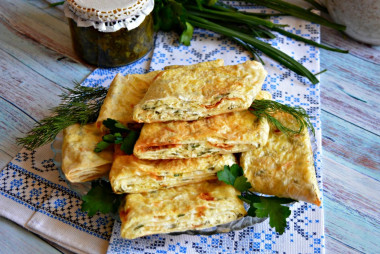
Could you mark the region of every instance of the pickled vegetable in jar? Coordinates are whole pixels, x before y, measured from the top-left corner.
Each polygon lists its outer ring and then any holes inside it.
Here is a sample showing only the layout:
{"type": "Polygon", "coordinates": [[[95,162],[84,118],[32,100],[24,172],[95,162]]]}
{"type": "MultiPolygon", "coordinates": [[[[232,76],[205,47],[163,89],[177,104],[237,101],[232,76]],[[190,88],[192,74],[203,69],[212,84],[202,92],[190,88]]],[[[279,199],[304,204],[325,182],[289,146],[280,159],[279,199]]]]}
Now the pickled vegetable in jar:
{"type": "Polygon", "coordinates": [[[125,65],[133,62],[141,58],[149,52],[153,46],[154,37],[152,11],[154,6],[154,0],[67,0],[64,7],[65,15],[69,18],[69,22],[73,46],[74,50],[78,56],[88,63],[94,65],[101,67],[116,67],[125,65]]]}

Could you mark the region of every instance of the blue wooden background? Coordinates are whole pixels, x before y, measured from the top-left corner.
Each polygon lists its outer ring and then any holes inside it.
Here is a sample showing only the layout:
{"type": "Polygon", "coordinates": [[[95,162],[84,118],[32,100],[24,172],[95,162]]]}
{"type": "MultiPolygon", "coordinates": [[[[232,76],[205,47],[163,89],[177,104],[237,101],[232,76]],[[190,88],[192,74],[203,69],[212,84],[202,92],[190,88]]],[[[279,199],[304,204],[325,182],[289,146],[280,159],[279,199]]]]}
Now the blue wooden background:
{"type": "MultiPolygon", "coordinates": [[[[328,45],[349,49],[351,54],[342,54],[321,50],[321,69],[329,69],[321,76],[323,155],[323,165],[326,247],[327,253],[380,253],[380,139],[379,100],[380,94],[380,48],[358,43],[340,33],[326,28],[322,28],[322,42],[328,45]]],[[[0,170],[22,149],[16,145],[15,138],[22,136],[44,117],[49,114],[49,108],[56,106],[59,102],[58,95],[63,92],[63,87],[73,87],[73,81],[81,81],[94,69],[79,60],[72,50],[68,25],[61,8],[48,8],[48,2],[40,0],[1,0],[0,7],[0,170]]],[[[51,253],[68,252],[52,244],[47,242],[7,220],[0,218],[0,253],[51,253]]]]}

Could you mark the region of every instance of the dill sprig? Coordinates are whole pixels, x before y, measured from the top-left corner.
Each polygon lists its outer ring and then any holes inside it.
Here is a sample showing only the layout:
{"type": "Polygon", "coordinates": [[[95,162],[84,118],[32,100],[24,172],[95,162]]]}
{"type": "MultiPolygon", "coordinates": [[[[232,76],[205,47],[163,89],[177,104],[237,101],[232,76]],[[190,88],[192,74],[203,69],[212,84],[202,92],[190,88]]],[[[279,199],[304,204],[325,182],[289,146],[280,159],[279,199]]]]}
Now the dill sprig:
{"type": "Polygon", "coordinates": [[[66,90],[61,96],[62,102],[56,107],[51,109],[52,113],[52,116],[42,119],[32,130],[28,132],[26,137],[21,138],[17,138],[17,143],[30,150],[36,149],[37,148],[52,141],[60,131],[71,125],[76,123],[85,124],[93,122],[97,119],[100,109],[107,93],[107,89],[100,86],[94,87],[84,87],[79,84],[75,84],[74,88],[66,88],[66,90]]]}
{"type": "Polygon", "coordinates": [[[288,135],[291,134],[298,134],[302,132],[304,128],[310,128],[315,136],[315,131],[313,126],[311,122],[310,123],[310,118],[306,111],[301,107],[297,106],[293,107],[274,101],[270,100],[255,100],[248,110],[259,118],[264,117],[270,122],[274,125],[282,132],[288,135]],[[298,124],[299,128],[298,130],[291,129],[285,126],[277,119],[273,115],[279,111],[287,113],[294,117],[298,124]]]}

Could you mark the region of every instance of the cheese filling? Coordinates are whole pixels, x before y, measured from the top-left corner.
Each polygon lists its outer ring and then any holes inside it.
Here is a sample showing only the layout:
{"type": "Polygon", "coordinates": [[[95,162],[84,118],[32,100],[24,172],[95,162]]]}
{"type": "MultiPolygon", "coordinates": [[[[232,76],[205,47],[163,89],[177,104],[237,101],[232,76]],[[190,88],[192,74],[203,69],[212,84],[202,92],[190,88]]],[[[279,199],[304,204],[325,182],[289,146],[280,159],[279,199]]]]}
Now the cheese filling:
{"type": "Polygon", "coordinates": [[[217,154],[222,154],[244,152],[257,147],[261,144],[260,143],[254,144],[240,144],[218,143],[213,143],[205,141],[207,142],[192,143],[188,144],[170,145],[166,145],[164,149],[163,146],[156,146],[147,147],[143,153],[136,155],[141,159],[160,159],[189,158],[193,158],[206,157],[210,155],[217,154]]]}
{"type": "Polygon", "coordinates": [[[206,104],[199,104],[199,102],[192,101],[178,100],[176,97],[171,100],[154,100],[145,102],[141,107],[142,111],[137,115],[137,120],[140,119],[141,114],[145,116],[143,117],[151,120],[149,121],[157,121],[170,119],[173,120],[181,120],[186,119],[187,121],[196,120],[202,117],[208,117],[216,114],[215,112],[221,111],[225,113],[245,109],[249,107],[250,103],[251,102],[245,103],[238,97],[233,97],[233,95],[227,94],[223,95],[219,95],[213,100],[206,104]]]}

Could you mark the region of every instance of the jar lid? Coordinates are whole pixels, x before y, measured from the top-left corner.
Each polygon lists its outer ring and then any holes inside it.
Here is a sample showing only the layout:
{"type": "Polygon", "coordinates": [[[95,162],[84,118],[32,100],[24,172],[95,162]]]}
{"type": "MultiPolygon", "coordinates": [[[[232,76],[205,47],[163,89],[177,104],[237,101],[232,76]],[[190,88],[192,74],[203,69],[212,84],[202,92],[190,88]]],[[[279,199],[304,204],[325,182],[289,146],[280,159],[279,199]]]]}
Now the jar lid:
{"type": "Polygon", "coordinates": [[[87,27],[92,26],[102,32],[113,32],[123,28],[131,30],[139,26],[144,20],[146,16],[150,14],[154,7],[154,0],[66,0],[64,10],[66,17],[72,18],[76,22],[78,27],[87,27]]]}

